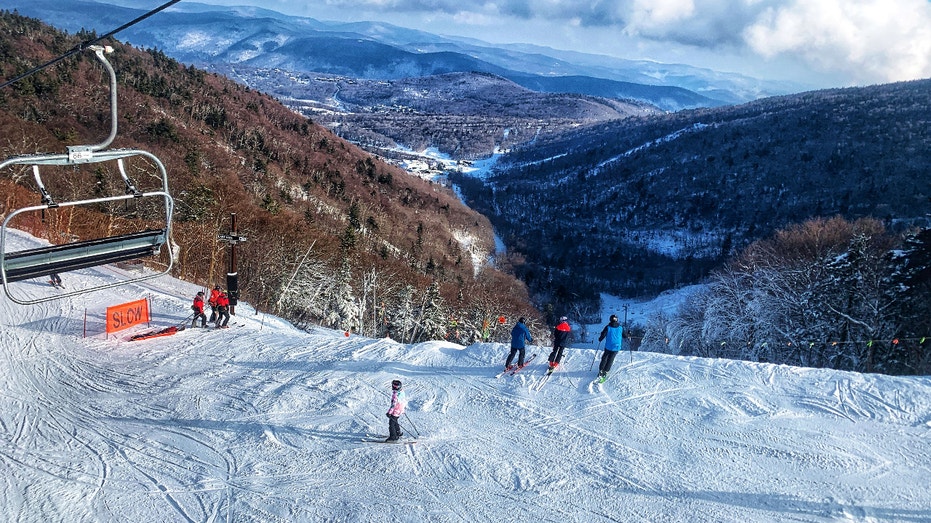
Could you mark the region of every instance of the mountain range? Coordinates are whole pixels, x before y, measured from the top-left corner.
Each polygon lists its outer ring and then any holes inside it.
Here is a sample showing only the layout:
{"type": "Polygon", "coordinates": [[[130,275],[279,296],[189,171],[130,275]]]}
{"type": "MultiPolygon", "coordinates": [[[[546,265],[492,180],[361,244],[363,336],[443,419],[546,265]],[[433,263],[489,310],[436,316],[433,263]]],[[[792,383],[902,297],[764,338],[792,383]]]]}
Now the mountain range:
{"type": "Polygon", "coordinates": [[[825,90],[768,98],[736,106],[614,120],[538,139],[501,157],[492,173],[481,180],[455,177],[469,205],[490,217],[502,240],[525,257],[524,280],[541,289],[558,287],[579,293],[647,294],[697,280],[754,241],[770,236],[777,230],[815,217],[878,218],[892,231],[903,232],[913,227],[928,227],[931,208],[931,79],[866,87],[825,90]]]}
{"type": "MultiPolygon", "coordinates": [[[[648,102],[666,110],[724,105],[801,90],[802,86],[759,80],[732,73],[724,73],[678,64],[664,64],[643,60],[627,60],[527,45],[494,45],[471,39],[446,37],[378,22],[326,22],[304,17],[296,17],[254,7],[223,7],[183,2],[115,35],[121,40],[143,47],[156,48],[181,61],[203,67],[237,65],[260,69],[278,68],[296,73],[321,73],[360,78],[387,80],[460,72],[493,73],[539,93],[571,93],[648,102]]],[[[5,7],[24,15],[36,17],[67,31],[92,30],[101,35],[143,14],[149,8],[131,7],[134,2],[97,2],[82,0],[63,3],[55,0],[10,0],[5,7]]]]}

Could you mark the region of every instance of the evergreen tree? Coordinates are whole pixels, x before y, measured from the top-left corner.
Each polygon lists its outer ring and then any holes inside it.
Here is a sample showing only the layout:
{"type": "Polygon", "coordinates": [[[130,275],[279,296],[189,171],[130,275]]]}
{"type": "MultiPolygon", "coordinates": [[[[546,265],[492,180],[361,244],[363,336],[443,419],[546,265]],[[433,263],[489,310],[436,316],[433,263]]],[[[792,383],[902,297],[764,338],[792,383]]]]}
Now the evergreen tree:
{"type": "Polygon", "coordinates": [[[931,351],[927,350],[931,342],[931,302],[928,298],[931,294],[931,229],[923,229],[906,237],[901,251],[894,252],[891,258],[893,269],[891,291],[894,307],[890,309],[890,318],[896,322],[896,336],[904,340],[893,348],[890,364],[904,372],[923,374],[931,373],[931,351]]]}
{"type": "Polygon", "coordinates": [[[447,311],[439,292],[439,285],[437,281],[433,281],[427,291],[422,309],[420,318],[421,336],[423,340],[436,340],[445,339],[447,332],[447,311]]]}
{"type": "Polygon", "coordinates": [[[323,317],[323,322],[326,326],[348,331],[358,331],[360,323],[358,315],[358,308],[351,283],[352,279],[351,268],[348,256],[344,256],[341,262],[335,280],[329,290],[326,310],[323,317]]]}
{"type": "Polygon", "coordinates": [[[406,343],[411,341],[416,329],[416,322],[413,301],[414,288],[410,285],[406,285],[401,288],[396,297],[395,306],[389,314],[391,337],[395,340],[402,343],[406,343]]]}
{"type": "Polygon", "coordinates": [[[822,286],[822,293],[826,298],[825,305],[834,315],[820,332],[811,332],[811,338],[820,340],[837,332],[836,325],[841,327],[840,333],[848,343],[836,345],[843,349],[831,355],[827,365],[833,368],[869,372],[877,365],[882,366],[875,351],[876,347],[870,340],[888,337],[891,331],[885,321],[889,301],[884,292],[884,279],[889,270],[883,259],[886,251],[880,236],[858,233],[852,238],[846,251],[828,264],[825,282],[822,286]]]}

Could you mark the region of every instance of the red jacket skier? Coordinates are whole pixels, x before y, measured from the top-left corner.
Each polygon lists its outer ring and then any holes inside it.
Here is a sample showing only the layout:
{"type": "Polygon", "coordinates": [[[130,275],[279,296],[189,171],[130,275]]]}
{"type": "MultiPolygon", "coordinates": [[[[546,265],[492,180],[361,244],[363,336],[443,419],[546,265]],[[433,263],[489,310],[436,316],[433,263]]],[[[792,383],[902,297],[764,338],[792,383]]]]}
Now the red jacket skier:
{"type": "Polygon", "coordinates": [[[553,349],[548,358],[550,370],[554,370],[560,364],[565,348],[568,343],[571,330],[567,317],[562,316],[554,329],[553,340],[553,349]]]}
{"type": "Polygon", "coordinates": [[[201,319],[201,327],[206,327],[207,323],[207,319],[203,309],[204,309],[204,292],[198,292],[193,301],[192,308],[194,312],[191,327],[196,327],[197,320],[201,319]]]}
{"type": "Polygon", "coordinates": [[[216,328],[227,328],[230,317],[229,308],[230,303],[226,294],[221,292],[217,298],[217,306],[218,316],[216,322],[216,328]]]}
{"type": "Polygon", "coordinates": [[[222,292],[219,285],[217,285],[211,290],[210,295],[208,302],[212,310],[209,322],[215,322],[217,318],[217,308],[218,306],[217,301],[219,296],[222,292]]]}

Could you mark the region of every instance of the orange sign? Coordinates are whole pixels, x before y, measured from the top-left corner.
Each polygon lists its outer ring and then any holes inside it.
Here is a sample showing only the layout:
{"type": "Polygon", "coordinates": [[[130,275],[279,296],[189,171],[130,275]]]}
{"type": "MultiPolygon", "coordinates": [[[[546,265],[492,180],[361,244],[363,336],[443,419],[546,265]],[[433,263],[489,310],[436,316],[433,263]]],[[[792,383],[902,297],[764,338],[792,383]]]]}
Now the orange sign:
{"type": "Polygon", "coordinates": [[[150,321],[148,302],[145,298],[137,301],[130,302],[107,308],[106,331],[108,333],[116,332],[142,323],[146,323],[150,321]]]}

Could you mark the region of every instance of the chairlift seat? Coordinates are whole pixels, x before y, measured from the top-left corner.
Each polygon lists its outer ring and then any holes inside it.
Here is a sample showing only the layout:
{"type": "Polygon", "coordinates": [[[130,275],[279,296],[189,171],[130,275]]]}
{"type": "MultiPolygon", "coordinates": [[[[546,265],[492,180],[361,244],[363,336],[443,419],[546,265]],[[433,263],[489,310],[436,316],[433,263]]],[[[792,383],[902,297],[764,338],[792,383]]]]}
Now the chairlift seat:
{"type": "Polygon", "coordinates": [[[5,272],[7,283],[15,282],[61,272],[66,272],[106,264],[119,262],[156,254],[160,251],[161,247],[167,240],[167,229],[156,229],[116,236],[37,248],[14,252],[5,255],[1,269],[5,272]]]}

